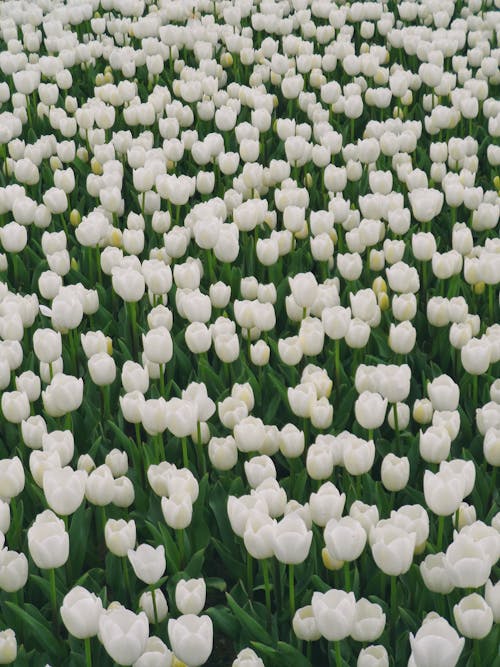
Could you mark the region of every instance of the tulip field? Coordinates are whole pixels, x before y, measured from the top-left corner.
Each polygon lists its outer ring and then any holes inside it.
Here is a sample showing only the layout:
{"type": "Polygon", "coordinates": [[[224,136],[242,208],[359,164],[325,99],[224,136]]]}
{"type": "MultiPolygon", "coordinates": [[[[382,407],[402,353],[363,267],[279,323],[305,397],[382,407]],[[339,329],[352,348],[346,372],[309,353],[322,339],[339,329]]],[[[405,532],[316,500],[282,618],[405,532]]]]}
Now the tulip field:
{"type": "Polygon", "coordinates": [[[5,0],[0,3],[0,663],[26,667],[500,667],[500,236],[500,0],[5,0]]]}

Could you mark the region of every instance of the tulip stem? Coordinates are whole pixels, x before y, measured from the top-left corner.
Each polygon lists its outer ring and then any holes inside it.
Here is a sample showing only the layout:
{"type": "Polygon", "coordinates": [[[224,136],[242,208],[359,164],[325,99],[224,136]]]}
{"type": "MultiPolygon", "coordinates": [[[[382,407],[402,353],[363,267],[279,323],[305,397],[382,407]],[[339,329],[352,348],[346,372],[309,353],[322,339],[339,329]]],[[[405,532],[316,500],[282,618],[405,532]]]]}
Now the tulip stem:
{"type": "Polygon", "coordinates": [[[159,375],[160,391],[160,395],[161,397],[165,397],[165,381],[164,377],[165,369],[165,364],[160,364],[159,369],[159,375]]]}
{"type": "Polygon", "coordinates": [[[335,648],[336,666],[338,667],[342,667],[343,663],[342,657],[341,654],[341,646],[340,641],[336,641],[335,644],[335,648]]]}
{"type": "Polygon", "coordinates": [[[479,375],[475,374],[472,377],[472,406],[474,410],[478,405],[478,376],[479,375]]]}
{"type": "Polygon", "coordinates": [[[295,613],[295,601],[294,578],[294,563],[289,564],[289,592],[290,612],[290,616],[292,620],[295,613]]]}
{"type": "Polygon", "coordinates": [[[157,604],[156,600],[155,589],[152,589],[151,593],[152,597],[153,611],[154,615],[154,619],[155,625],[158,625],[159,621],[158,616],[157,604]]]}
{"type": "Polygon", "coordinates": [[[182,571],[184,564],[184,529],[176,529],[176,534],[179,553],[179,567],[182,571]]]}
{"type": "Polygon", "coordinates": [[[344,569],[345,589],[348,592],[352,591],[351,590],[351,583],[350,568],[350,564],[347,560],[346,562],[345,560],[343,568],[344,569]]]}
{"type": "Polygon", "coordinates": [[[92,667],[92,663],[91,644],[91,639],[88,637],[84,639],[85,653],[86,663],[86,667],[92,667]]]}
{"type": "Polygon", "coordinates": [[[130,579],[127,562],[127,558],[126,556],[121,558],[124,578],[126,588],[131,604],[133,601],[133,599],[130,579]]]}
{"type": "Polygon", "coordinates": [[[203,449],[202,442],[201,425],[200,421],[197,421],[197,434],[196,449],[198,457],[198,465],[201,477],[205,476],[206,469],[203,449]]]}
{"type": "Polygon", "coordinates": [[[248,552],[246,562],[247,570],[246,574],[247,578],[247,592],[250,599],[252,599],[253,595],[253,560],[251,555],[248,552]]]}
{"type": "Polygon", "coordinates": [[[54,623],[57,623],[57,615],[58,609],[57,605],[56,588],[55,572],[55,568],[49,568],[50,595],[52,610],[54,623]]]}
{"type": "Polygon", "coordinates": [[[340,340],[336,339],[334,343],[335,368],[335,380],[336,384],[335,388],[337,397],[339,396],[340,386],[340,340]]]}
{"type": "Polygon", "coordinates": [[[480,667],[482,663],[481,658],[481,651],[479,641],[478,639],[473,639],[473,649],[474,663],[475,667],[480,667]]]}
{"type": "Polygon", "coordinates": [[[127,302],[127,305],[130,322],[131,329],[132,343],[132,352],[134,356],[137,354],[138,350],[137,322],[136,303],[134,302],[127,302]]]}
{"type": "Polygon", "coordinates": [[[189,462],[187,444],[187,439],[186,437],[182,437],[181,442],[182,449],[183,463],[184,468],[188,469],[189,467],[189,462]]]}
{"type": "Polygon", "coordinates": [[[264,584],[265,596],[266,607],[268,615],[268,619],[269,625],[271,622],[271,613],[272,615],[271,606],[270,584],[269,577],[268,563],[267,559],[263,559],[262,564],[264,584]]]}
{"type": "Polygon", "coordinates": [[[394,642],[396,635],[396,625],[398,613],[397,608],[398,604],[397,597],[397,580],[395,576],[391,576],[390,600],[391,602],[391,633],[394,642]]]}
{"type": "Polygon", "coordinates": [[[394,422],[396,437],[398,452],[399,454],[400,437],[399,428],[398,413],[397,406],[397,402],[393,403],[393,412],[394,422]]]}
{"type": "Polygon", "coordinates": [[[437,544],[437,548],[438,552],[442,551],[443,538],[444,528],[444,521],[445,517],[443,516],[439,516],[438,519],[438,525],[437,544]]]}

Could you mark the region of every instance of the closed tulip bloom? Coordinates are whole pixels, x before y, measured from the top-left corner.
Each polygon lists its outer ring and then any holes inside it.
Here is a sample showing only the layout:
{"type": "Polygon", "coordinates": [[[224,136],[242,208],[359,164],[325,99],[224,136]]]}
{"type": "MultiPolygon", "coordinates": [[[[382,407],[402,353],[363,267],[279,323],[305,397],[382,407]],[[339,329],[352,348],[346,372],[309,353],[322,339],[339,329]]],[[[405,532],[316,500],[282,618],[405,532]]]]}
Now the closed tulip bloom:
{"type": "Polygon", "coordinates": [[[313,605],[308,605],[297,610],[292,621],[292,625],[295,635],[300,639],[304,641],[315,641],[319,640],[321,636],[312,606],[313,605]]]}
{"type": "Polygon", "coordinates": [[[120,665],[132,665],[143,654],[149,634],[149,625],[147,617],[143,611],[137,614],[121,606],[109,609],[100,615],[98,626],[98,636],[106,651],[113,660],[120,665]]]}
{"type": "Polygon", "coordinates": [[[196,408],[190,401],[176,398],[172,398],[167,403],[167,408],[166,421],[168,430],[175,436],[179,438],[185,437],[196,431],[197,417],[196,408]]]}
{"type": "Polygon", "coordinates": [[[276,479],[276,470],[272,460],[268,455],[254,456],[252,459],[244,463],[245,474],[250,485],[254,489],[258,487],[260,483],[269,477],[276,479]]]}
{"type": "Polygon", "coordinates": [[[442,426],[430,426],[425,432],[419,431],[419,449],[420,455],[426,462],[433,463],[439,463],[444,460],[449,456],[451,445],[451,440],[448,430],[442,426]]]}
{"type": "Polygon", "coordinates": [[[57,517],[50,509],[38,514],[32,526],[28,530],[28,545],[31,557],[37,566],[42,569],[51,569],[59,567],[65,564],[69,555],[69,536],[65,529],[63,521],[57,517]]]}
{"type": "Polygon", "coordinates": [[[491,568],[491,560],[488,554],[486,554],[482,546],[461,531],[447,549],[445,559],[445,565],[448,571],[450,579],[455,587],[464,588],[477,588],[484,585],[490,576],[491,568]]]}
{"type": "Polygon", "coordinates": [[[0,500],[0,532],[5,535],[9,529],[10,525],[11,516],[10,515],[10,507],[9,503],[3,500],[0,500]]]}
{"type": "Polygon", "coordinates": [[[472,639],[482,639],[488,635],[493,625],[493,614],[492,610],[483,597],[475,593],[473,593],[461,599],[459,603],[454,606],[453,611],[454,618],[458,629],[463,636],[472,639]]]}
{"type": "Polygon", "coordinates": [[[426,504],[437,516],[449,516],[457,510],[464,497],[465,482],[462,478],[448,471],[441,471],[435,474],[428,470],[425,470],[423,485],[426,504]]]}
{"type": "Polygon", "coordinates": [[[84,639],[95,636],[98,631],[100,617],[103,612],[103,607],[101,599],[81,586],[75,586],[64,598],[60,611],[63,622],[66,628],[70,634],[79,639],[84,639]]]}
{"type": "Polygon", "coordinates": [[[346,498],[345,493],[340,493],[334,484],[330,482],[323,483],[317,493],[312,493],[309,499],[309,503],[312,519],[315,524],[321,527],[325,527],[330,519],[340,519],[345,505],[346,498]]]}
{"type": "MultiPolygon", "coordinates": [[[[134,667],[171,667],[173,658],[172,653],[161,639],[155,636],[150,636],[147,640],[143,654],[134,663],[134,667]]],[[[163,621],[167,614],[165,597],[161,591],[157,588],[156,593],[157,617],[163,621]]],[[[151,592],[146,592],[140,597],[142,599],[146,598],[151,599],[151,592]]],[[[151,612],[150,623],[154,623],[154,611],[151,602],[151,612]]]]}
{"type": "Polygon", "coordinates": [[[416,533],[410,533],[392,523],[386,523],[382,525],[379,524],[370,531],[370,542],[372,550],[372,554],[376,564],[384,573],[393,576],[398,576],[405,573],[410,569],[413,557],[416,540],[416,533]]]}
{"type": "Polygon", "coordinates": [[[7,629],[0,632],[0,664],[9,664],[15,662],[17,655],[17,644],[15,632],[11,629],[7,629]]]}
{"type": "Polygon", "coordinates": [[[485,599],[487,603],[493,611],[493,618],[495,623],[499,623],[500,615],[500,582],[493,584],[491,579],[486,582],[485,591],[485,599]]]}
{"type": "Polygon", "coordinates": [[[387,399],[384,399],[380,394],[368,391],[363,391],[355,402],[355,413],[356,419],[361,426],[368,430],[373,430],[380,427],[384,421],[387,408],[387,399]]]}
{"type": "Polygon", "coordinates": [[[137,302],[143,297],[145,290],[145,280],[143,275],[134,269],[116,267],[112,269],[112,285],[115,292],[126,302],[137,302]]]}
{"type": "Polygon", "coordinates": [[[489,427],[484,436],[483,445],[483,451],[485,459],[489,464],[496,467],[500,466],[500,429],[492,427],[489,427]]]}
{"type": "MultiPolygon", "coordinates": [[[[147,590],[143,593],[141,595],[139,599],[139,609],[145,612],[148,618],[149,624],[155,624],[156,618],[160,624],[168,615],[168,604],[165,596],[163,592],[159,587],[154,590],[154,594],[155,606],[153,603],[153,591],[147,590]],[[156,616],[155,613],[155,607],[156,609],[156,616]]],[[[148,664],[147,662],[143,664],[148,664]]]]}
{"type": "Polygon", "coordinates": [[[321,317],[324,329],[328,337],[334,340],[338,340],[344,337],[348,330],[351,319],[351,309],[338,306],[332,306],[334,307],[324,308],[321,314],[321,317]]]}
{"type": "Polygon", "coordinates": [[[30,413],[29,400],[27,395],[25,392],[17,391],[8,392],[4,391],[1,400],[1,407],[3,415],[6,421],[17,424],[28,418],[30,413]]]}
{"type": "Polygon", "coordinates": [[[25,554],[10,550],[5,547],[0,552],[0,589],[6,592],[11,593],[18,591],[25,586],[28,578],[28,560],[25,554]]]}
{"type": "Polygon", "coordinates": [[[311,410],[317,398],[316,388],[312,382],[298,384],[295,388],[290,387],[287,392],[288,396],[288,400],[293,413],[298,417],[307,418],[311,417],[311,410]]]}
{"type": "Polygon", "coordinates": [[[173,345],[171,336],[169,330],[165,327],[162,326],[151,330],[145,335],[143,335],[143,341],[144,351],[149,361],[160,364],[168,363],[172,357],[173,351],[173,345]]]}
{"type": "Polygon", "coordinates": [[[473,338],[461,348],[461,361],[464,368],[467,372],[473,375],[481,375],[486,373],[491,362],[491,349],[489,341],[485,338],[477,339],[478,338],[473,338]]]}
{"type": "Polygon", "coordinates": [[[357,559],[361,554],[366,544],[367,536],[365,531],[359,522],[349,516],[338,519],[333,519],[329,520],[324,530],[324,537],[326,546],[331,556],[336,560],[349,562],[357,559]]]}
{"type": "Polygon", "coordinates": [[[432,612],[427,615],[415,636],[410,632],[410,643],[415,667],[433,667],[438,659],[441,664],[451,667],[455,667],[462,652],[465,642],[465,638],[460,638],[458,634],[449,624],[447,620],[441,617],[434,612],[432,612]]]}
{"type": "Polygon", "coordinates": [[[350,635],[352,630],[355,616],[355,598],[353,592],[347,593],[342,590],[332,589],[324,593],[314,592],[312,598],[312,608],[320,634],[329,641],[339,641],[350,635]]]}
{"type": "Polygon", "coordinates": [[[110,552],[119,557],[123,557],[127,556],[129,550],[135,546],[136,538],[136,530],[135,521],[131,520],[127,522],[123,519],[116,520],[114,519],[108,519],[106,523],[104,533],[106,545],[110,552]]]}
{"type": "Polygon", "coordinates": [[[207,615],[199,616],[192,614],[188,614],[179,617],[178,619],[170,619],[168,623],[168,634],[171,646],[174,653],[178,658],[191,667],[197,667],[204,664],[210,656],[213,646],[213,627],[211,618],[207,615]]]}
{"type": "Polygon", "coordinates": [[[44,473],[43,480],[43,489],[47,502],[51,509],[60,515],[65,516],[72,514],[80,505],[84,498],[87,473],[81,470],[75,471],[68,466],[63,468],[48,470],[44,473]]]}
{"type": "Polygon", "coordinates": [[[83,379],[77,378],[61,373],[57,373],[47,387],[45,391],[42,391],[42,399],[44,408],[49,415],[53,417],[60,417],[79,408],[83,400],[83,379]]]}
{"type": "Polygon", "coordinates": [[[366,441],[353,435],[346,440],[343,452],[343,460],[346,470],[352,475],[361,475],[368,472],[373,466],[375,455],[375,446],[373,440],[366,441]]]}
{"type": "Polygon", "coordinates": [[[85,495],[88,501],[93,504],[99,506],[106,506],[112,502],[114,493],[114,479],[110,469],[105,465],[101,465],[90,473],[86,480],[85,491],[85,495]]]}
{"type": "Polygon", "coordinates": [[[74,452],[74,438],[72,432],[68,430],[63,431],[52,431],[43,435],[42,438],[42,445],[44,452],[56,452],[60,460],[61,466],[66,466],[71,462],[74,452]]]}
{"type": "Polygon", "coordinates": [[[161,507],[164,519],[168,526],[175,529],[182,529],[186,528],[190,525],[192,518],[192,513],[193,509],[191,499],[187,494],[173,494],[170,498],[162,497],[161,503],[161,507]]]}
{"type": "Polygon", "coordinates": [[[243,537],[247,520],[249,519],[251,513],[256,512],[264,514],[268,514],[268,507],[267,503],[263,497],[253,494],[239,497],[231,496],[228,497],[227,506],[227,511],[233,532],[240,537],[243,537]]]}
{"type": "Polygon", "coordinates": [[[372,645],[362,649],[358,656],[356,667],[389,667],[389,657],[387,651],[383,645],[372,645]]]}
{"type": "Polygon", "coordinates": [[[443,411],[448,410],[452,411],[457,409],[460,396],[460,391],[458,386],[448,375],[441,375],[427,385],[427,391],[434,410],[443,411]]]}
{"type": "Polygon", "coordinates": [[[134,550],[129,548],[127,555],[137,577],[142,581],[148,585],[156,583],[163,575],[166,568],[165,550],[163,545],[159,545],[156,549],[148,544],[141,544],[134,550]]]}
{"type": "Polygon", "coordinates": [[[93,355],[88,361],[89,372],[92,380],[97,386],[106,386],[111,384],[114,382],[116,375],[116,365],[113,358],[105,352],[93,355]]]}
{"type": "Polygon", "coordinates": [[[251,511],[246,522],[243,537],[245,547],[250,555],[254,558],[259,559],[271,558],[274,554],[274,534],[276,523],[269,515],[259,511],[251,511]]]}
{"type": "Polygon", "coordinates": [[[358,318],[353,318],[349,323],[348,329],[345,335],[345,340],[348,346],[354,349],[359,349],[364,347],[367,345],[370,334],[370,326],[362,320],[358,318]]]}
{"type": "Polygon", "coordinates": [[[302,562],[307,558],[312,540],[312,531],[308,530],[303,520],[297,516],[291,515],[286,515],[276,526],[274,536],[274,552],[277,559],[281,562],[287,564],[297,564],[302,562]]]}
{"type": "Polygon", "coordinates": [[[176,584],[175,595],[175,599],[176,605],[181,614],[199,614],[205,605],[206,595],[206,584],[203,578],[197,579],[181,580],[176,584]]]}
{"type": "Polygon", "coordinates": [[[385,628],[386,617],[380,605],[369,602],[366,598],[362,598],[356,602],[355,609],[355,613],[351,631],[351,636],[355,641],[364,642],[372,642],[379,638],[385,628]]]}
{"type": "Polygon", "coordinates": [[[416,339],[416,328],[408,321],[404,321],[397,325],[392,324],[391,322],[388,342],[391,349],[398,354],[409,354],[415,345],[416,339]]]}
{"type": "Polygon", "coordinates": [[[429,554],[420,564],[420,572],[425,585],[432,592],[438,593],[446,595],[454,589],[454,585],[452,581],[448,570],[445,563],[445,554],[442,552],[434,554],[429,554]]]}
{"type": "Polygon", "coordinates": [[[25,484],[25,476],[23,464],[17,456],[11,459],[4,459],[0,460],[0,496],[3,499],[10,499],[16,497],[23,491],[25,484]]]}
{"type": "Polygon", "coordinates": [[[381,467],[381,479],[382,483],[387,490],[393,492],[399,491],[405,488],[408,482],[410,473],[410,465],[407,457],[398,457],[390,452],[383,459],[381,467]]]}
{"type": "Polygon", "coordinates": [[[295,301],[300,308],[309,308],[315,300],[318,288],[317,280],[311,272],[306,273],[300,273],[289,279],[289,283],[292,295],[295,301]]]}

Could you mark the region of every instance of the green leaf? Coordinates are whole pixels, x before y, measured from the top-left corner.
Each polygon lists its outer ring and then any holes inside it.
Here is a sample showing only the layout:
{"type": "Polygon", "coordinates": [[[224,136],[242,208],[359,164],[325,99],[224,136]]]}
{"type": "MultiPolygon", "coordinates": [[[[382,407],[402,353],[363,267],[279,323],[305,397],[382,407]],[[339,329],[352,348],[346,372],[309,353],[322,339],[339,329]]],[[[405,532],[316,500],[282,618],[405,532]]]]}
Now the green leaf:
{"type": "Polygon", "coordinates": [[[227,608],[220,606],[208,608],[205,612],[212,620],[216,629],[233,640],[237,639],[239,633],[240,627],[237,621],[227,608]]]}
{"type": "Polygon", "coordinates": [[[267,631],[257,620],[241,607],[236,602],[228,592],[226,598],[229,606],[241,624],[246,630],[251,638],[260,639],[271,645],[273,642],[272,638],[267,631]]]}
{"type": "Polygon", "coordinates": [[[54,634],[48,622],[42,615],[37,608],[27,602],[23,608],[7,600],[5,604],[19,619],[22,624],[31,630],[34,642],[38,645],[52,657],[60,661],[65,652],[63,644],[57,638],[54,634]]]}

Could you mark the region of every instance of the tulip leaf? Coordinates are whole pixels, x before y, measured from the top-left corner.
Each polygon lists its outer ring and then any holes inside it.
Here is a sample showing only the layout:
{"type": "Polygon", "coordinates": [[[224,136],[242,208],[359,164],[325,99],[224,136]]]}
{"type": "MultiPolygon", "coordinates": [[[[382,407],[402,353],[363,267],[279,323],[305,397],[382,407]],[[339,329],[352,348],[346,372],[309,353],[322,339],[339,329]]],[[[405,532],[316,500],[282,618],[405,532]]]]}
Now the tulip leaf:
{"type": "Polygon", "coordinates": [[[92,509],[89,507],[87,508],[82,504],[73,515],[69,531],[70,541],[70,561],[73,572],[77,573],[81,571],[84,563],[86,553],[92,518],[92,509]]]}
{"type": "Polygon", "coordinates": [[[262,639],[269,644],[273,643],[272,637],[258,621],[240,606],[237,603],[229,593],[226,593],[226,598],[230,608],[251,637],[262,639]]]}
{"type": "Polygon", "coordinates": [[[242,578],[244,569],[242,562],[234,557],[231,553],[226,545],[215,538],[212,538],[212,542],[225,567],[231,572],[233,576],[237,578],[242,578]]]}
{"type": "Polygon", "coordinates": [[[219,606],[215,607],[211,607],[205,610],[205,612],[212,620],[216,629],[233,640],[238,638],[240,627],[238,622],[228,609],[226,607],[219,606]]]}
{"type": "Polygon", "coordinates": [[[282,641],[278,641],[277,647],[281,657],[284,659],[285,664],[289,665],[291,664],[295,667],[310,667],[310,663],[303,654],[294,647],[282,641]]]}
{"type": "Polygon", "coordinates": [[[56,639],[49,623],[37,608],[27,602],[23,608],[7,600],[5,604],[19,619],[25,628],[29,628],[33,636],[33,640],[45,651],[52,657],[60,661],[65,652],[64,645],[56,639]]]}
{"type": "Polygon", "coordinates": [[[196,578],[200,576],[205,558],[205,549],[203,548],[196,552],[192,557],[188,564],[184,569],[187,574],[192,578],[196,578]]]}

